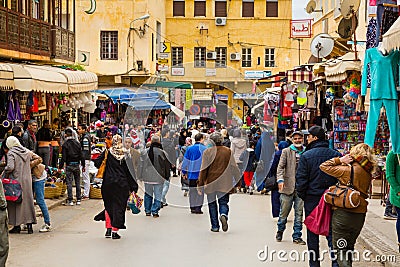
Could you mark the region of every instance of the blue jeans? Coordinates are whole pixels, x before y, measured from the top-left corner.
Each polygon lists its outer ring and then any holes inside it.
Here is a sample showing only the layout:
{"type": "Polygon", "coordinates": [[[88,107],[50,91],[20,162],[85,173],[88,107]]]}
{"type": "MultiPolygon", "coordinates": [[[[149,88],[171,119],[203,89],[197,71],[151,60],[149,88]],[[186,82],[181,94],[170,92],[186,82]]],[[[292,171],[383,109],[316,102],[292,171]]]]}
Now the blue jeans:
{"type": "Polygon", "coordinates": [[[277,225],[278,227],[278,231],[283,232],[286,228],[287,218],[293,206],[295,215],[294,221],[292,238],[295,240],[301,238],[302,234],[303,214],[303,210],[304,204],[303,200],[299,198],[296,192],[295,192],[290,195],[284,194],[280,194],[280,210],[279,217],[277,225]]]}
{"type": "Polygon", "coordinates": [[[163,204],[167,203],[166,198],[166,196],[168,192],[170,184],[170,181],[165,180],[163,184],[162,194],[162,198],[161,199],[162,203],[165,203],[163,204]]]}
{"type": "Polygon", "coordinates": [[[395,206],[395,208],[397,212],[397,217],[396,226],[397,234],[398,242],[400,245],[400,208],[399,208],[395,206]]]}
{"type": "Polygon", "coordinates": [[[219,207],[219,214],[228,217],[229,209],[228,202],[229,204],[229,193],[221,192],[215,192],[207,194],[208,205],[211,224],[212,229],[219,229],[220,225],[219,226],[218,213],[218,209],[219,207]],[[218,207],[217,205],[217,199],[218,201],[218,207]]]}
{"type": "Polygon", "coordinates": [[[39,206],[42,212],[44,218],[44,222],[47,224],[50,224],[50,218],[48,210],[44,197],[45,179],[41,180],[33,182],[33,188],[36,198],[36,202],[39,206]]]}
{"type": "Polygon", "coordinates": [[[152,213],[153,215],[158,213],[160,209],[161,205],[161,201],[163,188],[163,184],[152,184],[144,183],[145,189],[144,203],[145,211],[146,214],[152,213]]]}

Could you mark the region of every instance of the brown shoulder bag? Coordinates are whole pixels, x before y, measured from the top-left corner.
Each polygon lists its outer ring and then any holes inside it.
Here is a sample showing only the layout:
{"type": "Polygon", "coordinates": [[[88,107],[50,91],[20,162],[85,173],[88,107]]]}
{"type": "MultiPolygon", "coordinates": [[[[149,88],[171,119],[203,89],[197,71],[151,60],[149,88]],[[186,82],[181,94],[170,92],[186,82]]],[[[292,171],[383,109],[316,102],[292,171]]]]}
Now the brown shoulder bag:
{"type": "Polygon", "coordinates": [[[105,171],[107,158],[108,154],[108,150],[106,148],[105,156],[104,160],[103,160],[101,165],[95,177],[96,178],[102,179],[105,171]]]}

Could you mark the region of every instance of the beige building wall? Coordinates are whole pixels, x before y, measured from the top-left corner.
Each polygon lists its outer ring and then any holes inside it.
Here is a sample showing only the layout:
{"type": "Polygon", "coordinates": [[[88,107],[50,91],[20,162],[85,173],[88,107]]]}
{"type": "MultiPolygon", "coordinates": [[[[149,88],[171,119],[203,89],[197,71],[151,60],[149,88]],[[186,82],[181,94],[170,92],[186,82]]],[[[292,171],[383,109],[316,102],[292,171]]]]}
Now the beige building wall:
{"type": "MultiPolygon", "coordinates": [[[[290,39],[290,20],[292,16],[292,0],[279,0],[278,17],[266,17],[266,0],[254,0],[254,17],[242,17],[242,0],[227,1],[227,17],[225,26],[215,26],[215,1],[206,1],[206,17],[194,17],[194,0],[185,0],[185,17],[173,17],[173,0],[166,0],[167,38],[173,47],[183,47],[183,59],[185,71],[185,76],[176,76],[168,75],[169,80],[195,82],[218,83],[229,82],[240,92],[251,93],[251,80],[244,80],[244,75],[246,70],[269,71],[273,74],[290,69],[298,64],[298,42],[290,39]],[[206,67],[194,67],[194,47],[206,47],[206,51],[215,51],[215,47],[227,47],[227,68],[215,68],[215,60],[207,60],[206,67]],[[242,48],[252,48],[252,58],[251,67],[242,67],[241,60],[232,62],[229,58],[231,53],[242,53],[242,48]],[[275,67],[265,67],[265,48],[275,48],[275,67]],[[216,76],[206,76],[206,69],[216,69],[216,76]],[[240,83],[245,81],[246,85],[242,89],[240,83]]],[[[303,64],[307,58],[302,58],[303,64]]]]}

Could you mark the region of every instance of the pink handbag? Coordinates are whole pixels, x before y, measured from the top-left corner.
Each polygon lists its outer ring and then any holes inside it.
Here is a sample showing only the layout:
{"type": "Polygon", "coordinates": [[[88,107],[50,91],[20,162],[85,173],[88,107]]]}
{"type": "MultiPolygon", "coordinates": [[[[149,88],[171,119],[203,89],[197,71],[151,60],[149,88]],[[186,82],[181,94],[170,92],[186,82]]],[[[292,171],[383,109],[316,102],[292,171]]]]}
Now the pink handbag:
{"type": "Polygon", "coordinates": [[[331,205],[327,204],[324,200],[324,196],[322,196],[318,204],[313,211],[309,214],[304,221],[305,226],[306,225],[307,229],[314,233],[318,235],[322,235],[327,236],[329,235],[330,226],[331,222],[331,205]]]}

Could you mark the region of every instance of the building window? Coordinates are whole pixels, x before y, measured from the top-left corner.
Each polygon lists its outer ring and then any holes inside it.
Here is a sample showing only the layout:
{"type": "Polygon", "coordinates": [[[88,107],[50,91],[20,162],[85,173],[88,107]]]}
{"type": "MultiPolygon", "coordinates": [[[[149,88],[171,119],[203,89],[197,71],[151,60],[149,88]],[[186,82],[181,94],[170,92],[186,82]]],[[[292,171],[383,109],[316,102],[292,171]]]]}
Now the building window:
{"type": "Polygon", "coordinates": [[[173,3],[173,16],[185,16],[185,1],[183,0],[174,0],[173,3]]]}
{"type": "Polygon", "coordinates": [[[265,51],[265,67],[275,67],[275,49],[273,48],[266,48],[265,51]]]}
{"type": "Polygon", "coordinates": [[[206,1],[204,0],[195,0],[194,5],[194,15],[195,17],[200,16],[206,16],[206,1]]]}
{"type": "Polygon", "coordinates": [[[172,67],[183,67],[183,47],[172,47],[172,67]]]}
{"type": "Polygon", "coordinates": [[[100,36],[101,40],[100,41],[100,47],[101,51],[100,52],[100,56],[102,60],[118,60],[118,31],[101,31],[100,36]]]}
{"type": "Polygon", "coordinates": [[[243,48],[242,51],[242,67],[251,67],[251,48],[243,48]]]}
{"type": "Polygon", "coordinates": [[[206,48],[204,47],[195,47],[194,50],[194,67],[205,67],[206,65],[206,48]]]}
{"type": "Polygon", "coordinates": [[[227,1],[225,0],[216,0],[215,3],[215,17],[227,17],[227,1]]]}
{"type": "Polygon", "coordinates": [[[226,68],[227,54],[227,48],[225,47],[217,47],[215,48],[216,54],[215,67],[218,68],[226,68]]]}
{"type": "Polygon", "coordinates": [[[242,0],[242,17],[254,17],[254,0],[242,0]]]}
{"type": "Polygon", "coordinates": [[[278,17],[278,0],[266,0],[266,17],[278,17]]]}

